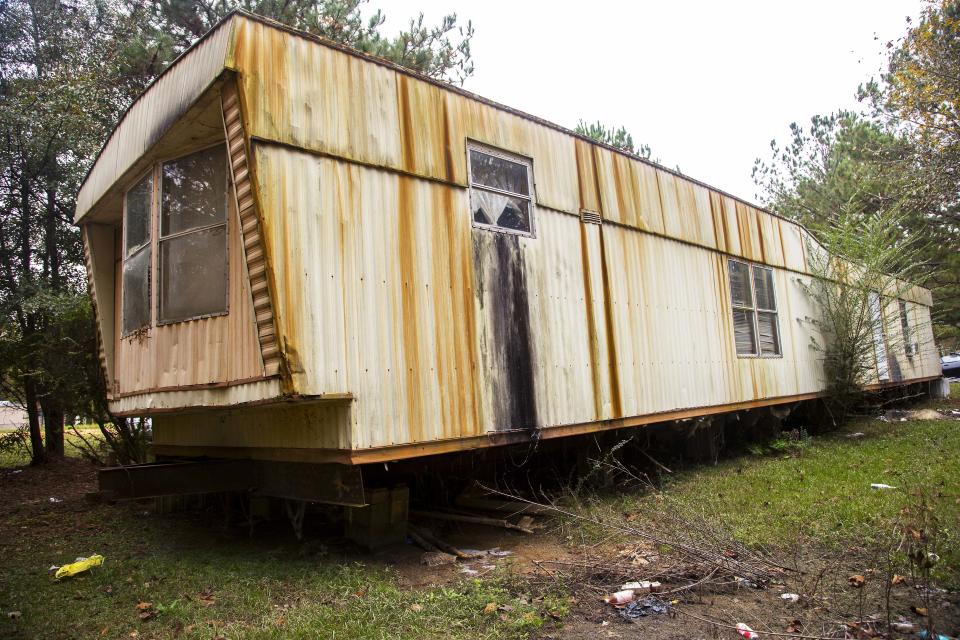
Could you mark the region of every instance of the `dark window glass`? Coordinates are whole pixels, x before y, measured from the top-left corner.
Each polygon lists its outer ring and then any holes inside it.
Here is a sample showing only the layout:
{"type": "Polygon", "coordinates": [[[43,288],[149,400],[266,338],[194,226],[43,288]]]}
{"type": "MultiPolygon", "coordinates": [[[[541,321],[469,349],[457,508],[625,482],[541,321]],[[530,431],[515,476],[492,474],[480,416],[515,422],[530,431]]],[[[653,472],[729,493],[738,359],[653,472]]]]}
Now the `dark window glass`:
{"type": "Polygon", "coordinates": [[[781,351],[778,328],[778,319],[776,313],[757,312],[757,316],[758,336],[761,355],[779,355],[781,351]]]}
{"type": "Polygon", "coordinates": [[[219,226],[171,238],[163,242],[160,249],[161,293],[160,322],[168,322],[225,312],[227,308],[227,277],[226,226],[219,226]]]}
{"type": "Polygon", "coordinates": [[[756,305],[759,310],[776,311],[776,306],[773,281],[773,275],[772,270],[754,266],[753,269],[756,305]]]}
{"type": "Polygon", "coordinates": [[[146,247],[124,261],[122,277],[122,334],[125,335],[150,324],[150,283],[151,251],[146,247]]]}
{"type": "Polygon", "coordinates": [[[756,346],[756,339],[753,315],[752,311],[737,310],[736,308],[733,312],[734,327],[736,348],[737,355],[753,355],[757,353],[756,346]]]}
{"type": "Polygon", "coordinates": [[[150,241],[151,202],[153,190],[153,180],[151,172],[130,189],[126,194],[125,203],[124,227],[125,231],[124,256],[127,256],[150,241]]]}
{"type": "Polygon", "coordinates": [[[750,283],[750,266],[747,264],[731,260],[729,262],[729,269],[732,301],[734,306],[747,307],[753,307],[750,283]]]}
{"type": "Polygon", "coordinates": [[[477,150],[470,150],[471,164],[471,180],[474,184],[511,192],[516,194],[528,196],[530,192],[526,165],[497,156],[484,153],[477,150]]]}
{"type": "Polygon", "coordinates": [[[161,226],[159,245],[159,322],[167,323],[227,312],[227,181],[226,148],[221,145],[164,164],[162,169],[161,226]]]}
{"type": "Polygon", "coordinates": [[[531,231],[529,208],[530,202],[524,199],[482,190],[472,190],[471,195],[471,206],[473,213],[474,221],[481,224],[492,225],[523,232],[531,231]]]}
{"type": "Polygon", "coordinates": [[[226,147],[221,145],[163,164],[161,190],[161,236],[165,236],[226,221],[226,147]]]}

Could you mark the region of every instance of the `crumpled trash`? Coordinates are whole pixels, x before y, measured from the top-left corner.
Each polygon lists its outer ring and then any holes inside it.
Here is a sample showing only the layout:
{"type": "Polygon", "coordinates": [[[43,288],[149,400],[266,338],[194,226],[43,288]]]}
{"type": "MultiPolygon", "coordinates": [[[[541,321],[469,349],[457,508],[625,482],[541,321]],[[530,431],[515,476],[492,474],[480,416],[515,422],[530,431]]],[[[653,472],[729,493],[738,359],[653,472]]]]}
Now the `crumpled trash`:
{"type": "Polygon", "coordinates": [[[749,626],[744,623],[737,623],[736,627],[737,629],[737,633],[747,640],[756,640],[759,638],[759,634],[752,630],[749,626]]]}
{"type": "Polygon", "coordinates": [[[52,566],[50,570],[57,569],[53,579],[60,580],[65,577],[70,577],[89,570],[93,567],[97,567],[102,565],[104,561],[104,557],[98,554],[94,554],[86,558],[80,557],[73,563],[62,566],[58,568],[52,566]]]}
{"type": "Polygon", "coordinates": [[[54,497],[50,497],[49,500],[49,502],[54,503],[59,503],[63,502],[63,500],[59,498],[54,497]]]}
{"type": "Polygon", "coordinates": [[[882,483],[873,483],[869,486],[874,489],[896,489],[897,487],[882,483]]]}
{"type": "Polygon", "coordinates": [[[621,590],[632,590],[636,593],[648,593],[655,592],[661,588],[661,583],[654,581],[647,581],[637,581],[625,583],[621,586],[621,590]]]}
{"type": "Polygon", "coordinates": [[[648,595],[641,599],[630,602],[620,611],[622,616],[628,619],[635,619],[652,615],[658,615],[667,613],[669,609],[669,605],[657,596],[652,595],[648,595]]]}
{"type": "Polygon", "coordinates": [[[800,595],[795,593],[784,593],[780,596],[784,601],[791,602],[798,602],[800,599],[800,595]]]}
{"type": "Polygon", "coordinates": [[[918,637],[922,640],[927,640],[932,637],[935,638],[935,640],[954,640],[954,639],[942,634],[935,634],[932,636],[931,635],[928,630],[924,629],[918,633],[918,637]]]}
{"type": "Polygon", "coordinates": [[[632,589],[625,589],[603,597],[603,601],[616,607],[621,607],[626,604],[633,601],[635,596],[635,591],[632,589]]]}

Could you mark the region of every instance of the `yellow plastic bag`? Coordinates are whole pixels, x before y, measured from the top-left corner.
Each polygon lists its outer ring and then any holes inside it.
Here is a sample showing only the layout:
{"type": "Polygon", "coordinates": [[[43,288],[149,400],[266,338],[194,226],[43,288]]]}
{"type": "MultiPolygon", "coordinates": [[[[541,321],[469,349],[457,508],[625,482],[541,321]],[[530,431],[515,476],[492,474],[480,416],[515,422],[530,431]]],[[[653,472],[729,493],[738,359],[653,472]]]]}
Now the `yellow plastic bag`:
{"type": "Polygon", "coordinates": [[[76,562],[62,566],[55,573],[54,579],[59,580],[65,577],[69,577],[88,570],[93,567],[102,565],[104,560],[103,555],[95,554],[89,557],[78,559],[76,562]]]}

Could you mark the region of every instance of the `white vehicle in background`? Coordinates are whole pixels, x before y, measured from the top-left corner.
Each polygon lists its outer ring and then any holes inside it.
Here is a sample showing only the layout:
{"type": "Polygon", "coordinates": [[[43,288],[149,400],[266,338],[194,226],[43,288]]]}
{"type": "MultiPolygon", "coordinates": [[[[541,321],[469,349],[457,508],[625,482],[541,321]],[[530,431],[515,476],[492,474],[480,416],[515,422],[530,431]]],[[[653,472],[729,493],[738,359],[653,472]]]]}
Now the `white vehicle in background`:
{"type": "Polygon", "coordinates": [[[960,353],[954,352],[949,353],[949,354],[942,356],[940,360],[944,377],[951,378],[960,379],[960,353]]]}

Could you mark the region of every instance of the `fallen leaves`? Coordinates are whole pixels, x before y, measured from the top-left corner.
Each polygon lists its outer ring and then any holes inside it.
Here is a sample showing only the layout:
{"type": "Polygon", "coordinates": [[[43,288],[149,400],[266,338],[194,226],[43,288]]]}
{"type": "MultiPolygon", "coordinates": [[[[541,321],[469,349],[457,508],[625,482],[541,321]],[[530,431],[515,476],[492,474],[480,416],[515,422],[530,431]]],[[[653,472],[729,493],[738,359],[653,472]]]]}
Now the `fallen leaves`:
{"type": "Polygon", "coordinates": [[[139,620],[146,621],[155,617],[157,613],[152,603],[140,601],[136,606],[138,613],[139,620]]]}
{"type": "Polygon", "coordinates": [[[862,588],[864,585],[866,580],[864,576],[860,574],[849,576],[848,581],[851,587],[858,588],[862,588]]]}
{"type": "Polygon", "coordinates": [[[215,598],[212,594],[212,589],[206,587],[199,595],[198,600],[201,605],[207,607],[213,606],[216,602],[215,598]]]}

